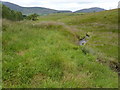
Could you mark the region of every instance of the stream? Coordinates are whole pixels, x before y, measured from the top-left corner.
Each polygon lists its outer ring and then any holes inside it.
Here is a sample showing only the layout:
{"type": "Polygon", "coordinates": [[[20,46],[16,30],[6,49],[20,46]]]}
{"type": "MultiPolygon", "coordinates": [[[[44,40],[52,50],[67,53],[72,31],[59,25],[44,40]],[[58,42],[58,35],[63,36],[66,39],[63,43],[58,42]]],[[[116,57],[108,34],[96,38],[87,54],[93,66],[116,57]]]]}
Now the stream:
{"type": "Polygon", "coordinates": [[[85,45],[86,44],[88,40],[86,40],[90,37],[87,33],[86,36],[84,38],[80,39],[79,44],[80,45],[85,45]]]}

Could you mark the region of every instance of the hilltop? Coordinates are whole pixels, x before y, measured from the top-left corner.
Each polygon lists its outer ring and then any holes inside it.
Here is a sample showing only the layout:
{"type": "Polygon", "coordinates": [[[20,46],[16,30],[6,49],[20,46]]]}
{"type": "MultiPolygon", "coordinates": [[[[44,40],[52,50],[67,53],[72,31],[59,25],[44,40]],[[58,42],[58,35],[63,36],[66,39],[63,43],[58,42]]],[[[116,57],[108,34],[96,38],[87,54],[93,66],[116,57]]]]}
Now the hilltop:
{"type": "Polygon", "coordinates": [[[94,8],[83,9],[75,11],[75,13],[84,13],[97,12],[104,11],[106,9],[96,7],[92,7],[94,8]]]}

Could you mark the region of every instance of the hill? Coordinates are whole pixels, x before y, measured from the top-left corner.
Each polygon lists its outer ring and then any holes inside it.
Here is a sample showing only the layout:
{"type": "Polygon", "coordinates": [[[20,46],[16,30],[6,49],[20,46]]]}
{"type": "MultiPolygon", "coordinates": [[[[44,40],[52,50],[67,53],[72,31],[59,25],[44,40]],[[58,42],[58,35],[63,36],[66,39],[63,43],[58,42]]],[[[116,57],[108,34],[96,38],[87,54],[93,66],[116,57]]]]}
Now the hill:
{"type": "Polygon", "coordinates": [[[72,11],[68,10],[61,10],[57,11],[57,13],[72,13],[72,11]]]}
{"type": "MultiPolygon", "coordinates": [[[[36,13],[40,15],[44,14],[57,13],[72,13],[72,11],[68,10],[56,10],[42,7],[24,7],[8,2],[6,2],[0,1],[1,2],[8,7],[13,10],[22,12],[24,15],[28,15],[31,14],[36,13]]],[[[98,12],[103,11],[106,9],[95,7],[92,8],[79,10],[74,12],[75,13],[83,13],[94,12],[98,12]]]]}
{"type": "Polygon", "coordinates": [[[57,10],[50,9],[41,7],[22,7],[18,5],[8,2],[1,2],[8,7],[13,10],[19,11],[23,13],[25,15],[36,13],[40,15],[42,14],[46,14],[53,13],[57,12],[57,10]]]}
{"type": "Polygon", "coordinates": [[[1,2],[8,7],[13,10],[22,12],[24,15],[27,15],[35,13],[40,15],[43,14],[57,13],[60,12],[58,13],[66,12],[64,13],[72,12],[70,11],[66,11],[68,10],[62,11],[56,10],[47,8],[39,7],[22,7],[18,5],[8,2],[1,2]]]}
{"type": "Polygon", "coordinates": [[[3,88],[118,88],[118,71],[120,71],[119,67],[118,58],[118,19],[118,10],[111,10],[107,11],[92,13],[78,14],[80,13],[62,13],[52,14],[44,16],[39,16],[38,21],[30,21],[26,20],[19,22],[14,22],[6,20],[3,20],[2,49],[2,59],[3,57],[2,66],[2,76],[3,88]],[[77,42],[86,35],[87,32],[90,36],[86,45],[80,46],[77,42]]]}
{"type": "Polygon", "coordinates": [[[97,12],[104,11],[106,9],[95,7],[92,8],[79,10],[74,12],[77,13],[84,13],[97,12]]]}

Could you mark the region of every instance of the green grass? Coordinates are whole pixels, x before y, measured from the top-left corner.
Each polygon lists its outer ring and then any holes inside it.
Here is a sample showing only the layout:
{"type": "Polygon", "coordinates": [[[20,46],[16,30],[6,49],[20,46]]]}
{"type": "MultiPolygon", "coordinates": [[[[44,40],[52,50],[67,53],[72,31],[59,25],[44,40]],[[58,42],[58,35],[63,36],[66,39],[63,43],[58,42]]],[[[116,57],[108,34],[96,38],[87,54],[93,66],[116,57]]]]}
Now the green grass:
{"type": "MultiPolygon", "coordinates": [[[[1,18],[0,21],[0,42],[1,40],[0,47],[0,74],[1,72],[0,77],[0,89],[2,89],[2,22],[1,24],[2,20],[1,18]]],[[[1,6],[1,5],[0,4],[0,6],[1,6]]]]}
{"type": "Polygon", "coordinates": [[[104,11],[95,13],[77,14],[55,14],[47,16],[41,16],[39,20],[40,22],[42,17],[42,22],[43,20],[48,21],[53,20],[57,21],[62,22],[70,26],[73,30],[76,29],[77,29],[77,32],[73,32],[76,34],[81,38],[82,38],[87,34],[85,33],[90,33],[91,38],[89,40],[85,47],[88,48],[93,49],[94,52],[96,52],[97,56],[102,58],[99,58],[104,61],[109,61],[118,62],[118,32],[119,34],[118,27],[118,10],[115,9],[115,10],[104,11]],[[62,18],[57,18],[60,17],[62,18]]]}
{"type": "MultiPolygon", "coordinates": [[[[59,20],[60,21],[61,21],[69,25],[73,26],[77,28],[79,32],[78,31],[77,35],[78,33],[81,38],[87,33],[90,33],[91,35],[91,37],[89,41],[86,46],[90,48],[93,48],[95,51],[97,48],[97,54],[99,55],[98,51],[99,52],[103,54],[105,54],[105,57],[108,57],[110,60],[110,58],[114,58],[113,62],[114,61],[118,61],[118,33],[119,33],[118,28],[118,11],[116,10],[111,10],[109,11],[105,11],[94,13],[87,14],[83,15],[80,16],[80,15],[73,16],[59,20]]],[[[103,56],[104,59],[104,55],[103,56]]]]}
{"type": "Polygon", "coordinates": [[[118,59],[117,56],[118,55],[117,50],[118,46],[117,45],[118,39],[117,34],[119,33],[115,30],[113,28],[117,26],[117,24],[115,20],[116,16],[116,10],[111,11],[107,11],[95,13],[87,14],[53,14],[46,16],[40,16],[38,21],[27,21],[15,22],[3,20],[3,41],[2,39],[3,47],[3,70],[2,74],[3,80],[3,87],[8,88],[114,88],[118,87],[118,77],[117,72],[113,71],[109,66],[109,65],[101,63],[97,61],[98,58],[103,60],[107,62],[112,61],[117,62],[118,59]],[[89,32],[91,37],[88,42],[85,46],[80,46],[75,43],[79,40],[76,36],[82,37],[89,32]],[[103,15],[108,16],[108,19],[104,20],[103,15]],[[110,30],[110,27],[114,27],[112,28],[110,30]],[[93,45],[98,44],[100,45],[93,45]]]}

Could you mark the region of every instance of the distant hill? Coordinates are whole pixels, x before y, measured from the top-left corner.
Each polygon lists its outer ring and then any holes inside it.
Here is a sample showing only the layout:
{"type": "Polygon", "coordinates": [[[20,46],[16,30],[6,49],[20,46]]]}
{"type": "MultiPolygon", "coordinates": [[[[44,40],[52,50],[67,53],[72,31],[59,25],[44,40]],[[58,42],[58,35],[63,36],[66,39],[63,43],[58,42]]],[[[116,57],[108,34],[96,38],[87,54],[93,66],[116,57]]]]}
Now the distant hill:
{"type": "Polygon", "coordinates": [[[106,9],[95,7],[92,8],[84,9],[76,11],[74,12],[77,13],[86,13],[93,12],[97,12],[104,11],[106,9]]]}
{"type": "Polygon", "coordinates": [[[26,15],[34,13],[36,13],[40,15],[41,14],[45,14],[54,13],[58,11],[56,10],[51,9],[40,7],[22,7],[18,5],[8,2],[2,2],[3,4],[13,10],[22,12],[22,13],[26,15]]]}
{"type": "Polygon", "coordinates": [[[22,12],[24,15],[27,15],[35,13],[40,14],[38,15],[44,14],[57,13],[64,13],[62,12],[66,13],[71,12],[73,11],[68,11],[64,10],[66,11],[61,11],[47,8],[39,7],[22,7],[18,5],[8,2],[4,2],[2,1],[3,4],[13,10],[22,12]]]}
{"type": "MultiPolygon", "coordinates": [[[[27,15],[31,14],[36,13],[40,15],[48,14],[53,13],[72,13],[72,11],[66,10],[56,10],[42,7],[24,7],[8,2],[7,2],[0,1],[0,4],[2,2],[3,4],[13,10],[18,11],[23,13],[21,14],[27,15]]],[[[82,13],[95,12],[103,11],[106,9],[95,7],[94,8],[84,9],[73,12],[76,13],[82,13]]]]}
{"type": "Polygon", "coordinates": [[[57,13],[72,13],[72,11],[66,10],[61,10],[57,11],[57,13]]]}

